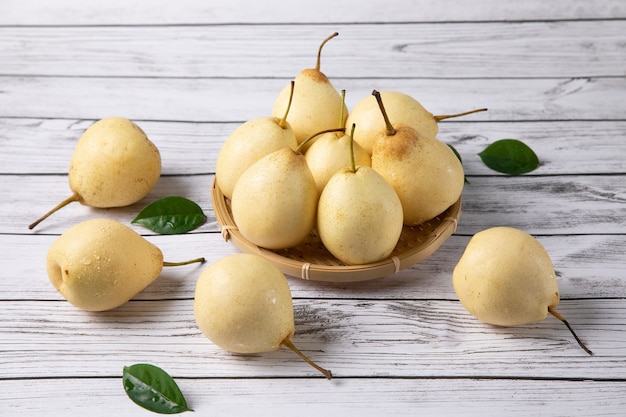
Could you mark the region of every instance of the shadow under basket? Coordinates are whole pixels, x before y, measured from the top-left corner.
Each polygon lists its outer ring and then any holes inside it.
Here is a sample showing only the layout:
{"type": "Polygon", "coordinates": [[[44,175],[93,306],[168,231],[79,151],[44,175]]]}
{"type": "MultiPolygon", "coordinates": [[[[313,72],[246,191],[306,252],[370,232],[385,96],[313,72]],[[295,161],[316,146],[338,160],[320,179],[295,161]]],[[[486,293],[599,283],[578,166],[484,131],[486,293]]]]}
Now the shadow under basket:
{"type": "Polygon", "coordinates": [[[240,251],[261,256],[269,261],[285,274],[307,280],[334,282],[352,282],[369,280],[389,276],[420,262],[432,254],[455,232],[461,213],[461,198],[445,211],[436,217],[417,226],[404,226],[399,241],[389,257],[374,263],[359,265],[347,265],[337,259],[325,248],[315,230],[299,245],[287,249],[273,250],[262,248],[248,241],[239,231],[232,216],[229,199],[224,196],[214,180],[212,186],[212,199],[217,221],[221,228],[223,238],[227,241],[231,241],[240,251]]]}

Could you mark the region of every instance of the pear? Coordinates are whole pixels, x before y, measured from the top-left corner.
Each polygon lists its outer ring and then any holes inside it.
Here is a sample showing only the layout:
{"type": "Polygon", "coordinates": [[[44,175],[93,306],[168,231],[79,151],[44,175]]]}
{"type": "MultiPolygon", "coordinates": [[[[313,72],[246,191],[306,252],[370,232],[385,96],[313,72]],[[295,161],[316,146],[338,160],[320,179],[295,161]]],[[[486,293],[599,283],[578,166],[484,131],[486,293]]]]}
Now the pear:
{"type": "MultiPolygon", "coordinates": [[[[354,155],[355,165],[367,166],[371,166],[371,159],[370,154],[363,149],[358,143],[352,140],[352,135],[348,133],[344,130],[340,132],[329,132],[319,135],[308,148],[305,153],[305,158],[314,178],[320,193],[332,175],[341,169],[349,167],[351,155],[354,155]]],[[[342,111],[342,116],[339,125],[344,126],[344,116],[342,111]]],[[[345,90],[342,90],[342,101],[345,101],[345,90]]]]}
{"type": "Polygon", "coordinates": [[[91,311],[101,311],[113,309],[125,303],[150,284],[160,275],[163,266],[183,265],[194,262],[204,262],[203,258],[178,263],[164,262],[161,250],[130,228],[114,220],[97,218],[79,223],[62,234],[50,247],[47,256],[47,273],[52,284],[70,303],[81,309],[91,311]]]}
{"type": "Polygon", "coordinates": [[[217,346],[229,352],[247,354],[275,351],[284,346],[291,349],[307,362],[325,375],[329,380],[332,376],[331,372],[316,365],[300,352],[291,341],[294,334],[294,316],[291,292],[286,278],[278,268],[260,256],[249,254],[233,254],[220,259],[212,264],[203,271],[197,281],[194,299],[194,314],[197,325],[204,335],[217,346]]]}
{"type": "Polygon", "coordinates": [[[420,224],[442,213],[460,198],[465,180],[463,166],[449,146],[435,137],[424,136],[411,127],[401,124],[391,125],[379,93],[375,89],[373,93],[379,103],[379,107],[385,121],[386,129],[380,133],[372,150],[372,167],[390,183],[398,195],[402,203],[405,225],[412,226],[420,224]]]}
{"type": "Polygon", "coordinates": [[[323,244],[336,258],[349,265],[355,265],[372,263],[388,257],[396,246],[403,227],[403,215],[401,202],[394,190],[384,178],[369,166],[356,166],[354,153],[351,153],[351,166],[338,171],[329,179],[320,196],[317,215],[317,229],[323,244]]]}
{"type": "MultiPolygon", "coordinates": [[[[321,131],[337,127],[336,124],[342,110],[347,114],[347,109],[343,103],[339,92],[320,69],[321,53],[323,46],[331,39],[339,34],[334,33],[323,41],[319,48],[315,67],[302,70],[295,78],[295,88],[293,92],[293,102],[287,119],[295,133],[298,143],[301,143],[315,134],[321,131]]],[[[283,113],[290,96],[290,86],[286,85],[277,96],[273,105],[272,116],[279,117],[283,113]]]]}
{"type": "Polygon", "coordinates": [[[99,120],[89,127],[78,140],[72,155],[68,174],[69,186],[74,193],[28,227],[32,229],[50,215],[70,203],[76,201],[84,205],[100,208],[122,207],[136,203],[147,195],[158,181],[161,171],[161,157],[158,149],[147,137],[143,130],[132,121],[119,117],[111,117],[99,120]]]}
{"type": "Polygon", "coordinates": [[[231,201],[233,219],[242,235],[255,245],[269,249],[283,249],[297,245],[310,234],[314,226],[319,195],[315,181],[303,154],[290,148],[282,148],[262,158],[244,171],[235,185],[231,201]]]}
{"type": "MultiPolygon", "coordinates": [[[[408,94],[396,91],[381,91],[380,95],[385,104],[386,111],[390,118],[394,119],[394,123],[403,124],[411,127],[418,131],[422,136],[431,137],[436,137],[438,130],[438,122],[445,119],[462,116],[488,110],[483,108],[456,114],[435,116],[430,112],[418,101],[408,94]]],[[[385,122],[380,116],[380,109],[376,99],[371,95],[360,100],[352,109],[346,121],[346,128],[356,123],[357,129],[355,133],[357,142],[371,154],[374,143],[381,131],[385,130],[385,122]]]]}
{"type": "Polygon", "coordinates": [[[499,326],[516,326],[540,321],[545,319],[549,313],[565,323],[579,344],[587,353],[592,354],[575,334],[566,320],[554,310],[561,298],[552,261],[548,253],[538,240],[529,234],[519,229],[511,227],[493,227],[478,232],[471,238],[453,272],[453,285],[456,293],[465,309],[482,322],[499,326]]]}
{"type": "Polygon", "coordinates": [[[258,117],[247,121],[238,127],[231,133],[222,146],[216,161],[216,183],[222,192],[227,198],[231,198],[235,183],[243,172],[254,163],[266,155],[282,148],[291,148],[295,150],[298,146],[298,142],[291,126],[286,120],[291,104],[291,99],[293,92],[294,83],[292,80],[290,99],[282,118],[272,117],[258,117]]]}

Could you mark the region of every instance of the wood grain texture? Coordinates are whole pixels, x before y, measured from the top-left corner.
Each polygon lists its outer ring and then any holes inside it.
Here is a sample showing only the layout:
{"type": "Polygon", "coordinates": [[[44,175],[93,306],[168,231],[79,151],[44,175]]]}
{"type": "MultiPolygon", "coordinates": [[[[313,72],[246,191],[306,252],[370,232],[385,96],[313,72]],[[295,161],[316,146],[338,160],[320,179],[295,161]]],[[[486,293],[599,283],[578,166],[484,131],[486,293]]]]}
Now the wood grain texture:
{"type": "MultiPolygon", "coordinates": [[[[177,379],[178,384],[188,397],[189,405],[197,411],[209,409],[213,415],[257,415],[260,410],[271,410],[271,416],[287,417],[305,414],[381,416],[393,409],[396,416],[439,415],[484,417],[489,416],[501,416],[504,411],[507,416],[526,417],[530,414],[539,417],[569,416],[584,415],[588,417],[620,416],[626,402],[623,395],[624,383],[608,381],[591,381],[504,379],[393,379],[382,376],[373,378],[354,378],[329,381],[314,379],[195,379],[177,379]]],[[[0,398],[0,407],[6,417],[29,415],[66,416],[67,410],[58,403],[58,379],[0,380],[0,389],[16,393],[0,398]]],[[[112,415],[150,415],[125,398],[125,394],[121,391],[119,378],[67,378],[75,398],[89,398],[72,406],[78,416],[88,414],[93,417],[108,417],[112,415]]]]}
{"type": "MultiPolygon", "coordinates": [[[[440,123],[438,137],[456,148],[462,157],[466,175],[500,175],[484,166],[477,154],[490,144],[500,139],[513,138],[522,140],[536,152],[542,164],[536,174],[546,175],[597,174],[626,174],[626,160],[623,155],[626,132],[626,121],[533,121],[512,123],[508,122],[470,122],[459,119],[449,119],[440,123]]],[[[95,120],[73,119],[0,118],[0,140],[3,146],[0,155],[0,174],[66,174],[75,144],[82,134],[95,120]]],[[[218,122],[214,123],[172,122],[135,120],[161,151],[163,175],[189,175],[214,173],[217,156],[223,143],[239,123],[218,122]]]]}
{"type": "MultiPolygon", "coordinates": [[[[114,115],[123,115],[128,118],[142,120],[199,122],[227,122],[240,123],[254,117],[271,114],[271,109],[278,92],[288,83],[289,79],[160,79],[146,78],[34,77],[0,76],[0,117],[30,117],[50,119],[98,119],[114,115]]],[[[387,79],[349,79],[331,80],[337,88],[347,90],[346,102],[352,108],[359,100],[370,95],[373,89],[401,91],[413,96],[434,114],[451,114],[487,106],[488,111],[466,116],[467,121],[601,121],[623,121],[624,105],[622,90],[626,89],[626,78],[614,78],[498,79],[387,79]]]]}
{"type": "Polygon", "coordinates": [[[0,28],[0,53],[4,74],[18,75],[124,77],[227,77],[231,78],[292,77],[302,69],[314,67],[319,43],[334,31],[340,34],[323,48],[322,69],[327,75],[337,78],[386,76],[390,78],[403,77],[438,78],[579,77],[583,74],[590,77],[623,76],[626,48],[623,40],[626,24],[622,19],[600,23],[592,21],[476,23],[359,25],[303,25],[203,26],[87,27],[83,26],[64,28],[50,27],[0,28]],[[558,50],[559,60],[553,60],[553,49],[558,50]],[[593,27],[594,38],[587,36],[593,27]]]}
{"type": "MultiPolygon", "coordinates": [[[[602,175],[598,176],[570,175],[564,176],[537,176],[509,177],[501,176],[471,177],[463,192],[463,212],[457,233],[472,234],[491,225],[506,225],[518,227],[535,234],[623,234],[626,229],[626,196],[624,188],[624,175],[602,175]],[[594,216],[586,215],[593,210],[594,216]]],[[[139,202],[124,208],[96,209],[74,203],[55,214],[35,229],[35,233],[60,233],[74,223],[95,216],[112,216],[129,222],[149,203],[159,198],[171,195],[180,195],[196,201],[205,211],[208,217],[207,223],[200,230],[218,232],[209,192],[214,175],[196,175],[191,176],[162,176],[148,196],[139,202]]],[[[25,227],[71,194],[65,175],[39,176],[5,175],[0,186],[0,206],[6,214],[7,224],[5,233],[29,233],[25,227]],[[36,204],[15,195],[16,188],[38,197],[36,204]]]]}
{"type": "MultiPolygon", "coordinates": [[[[294,303],[296,330],[292,340],[306,355],[333,372],[336,379],[368,376],[407,377],[443,377],[496,378],[509,377],[587,379],[614,379],[623,377],[623,353],[626,348],[624,316],[626,308],[625,300],[564,300],[558,308],[594,353],[591,357],[580,349],[565,326],[554,318],[514,328],[498,328],[480,323],[466,312],[458,301],[432,300],[336,300],[296,299],[294,303]]],[[[2,337],[8,348],[0,354],[11,359],[0,361],[0,370],[5,378],[27,377],[31,378],[113,376],[119,373],[121,358],[130,363],[143,362],[168,365],[172,373],[180,376],[205,378],[268,377],[316,377],[320,374],[288,349],[253,355],[234,355],[218,348],[205,338],[194,323],[193,300],[132,301],[109,312],[89,313],[77,309],[64,301],[37,302],[31,301],[3,302],[5,322],[2,326],[2,337]],[[25,308],[32,312],[27,317],[23,313],[25,308]]]]}
{"type": "Polygon", "coordinates": [[[319,0],[315,2],[294,4],[279,0],[252,3],[248,0],[234,0],[217,5],[210,2],[199,2],[192,0],[179,0],[174,8],[166,0],[152,0],[149,7],[141,7],[141,1],[111,0],[86,8],[81,0],[58,0],[52,3],[42,3],[36,0],[4,0],[4,11],[0,16],[0,24],[11,25],[86,25],[205,24],[229,24],[314,22],[320,24],[336,23],[403,22],[432,22],[503,20],[507,21],[526,20],[601,19],[626,17],[626,7],[620,0],[596,0],[592,1],[574,0],[564,3],[549,4],[540,0],[530,0],[525,2],[494,0],[481,1],[481,7],[466,7],[453,0],[431,2],[424,0],[403,0],[391,2],[380,0],[371,0],[367,2],[337,2],[330,0],[319,0]]]}
{"type": "MultiPolygon", "coordinates": [[[[294,298],[341,299],[345,300],[374,299],[457,300],[451,281],[451,274],[470,237],[454,235],[436,252],[424,261],[397,274],[371,281],[348,283],[326,283],[305,281],[297,277],[289,277],[294,298]]],[[[623,255],[626,251],[626,239],[621,235],[583,235],[541,236],[537,237],[551,255],[557,273],[562,299],[626,298],[626,282],[622,279],[626,273],[623,255]]],[[[166,260],[177,261],[203,256],[207,259],[207,264],[164,269],[160,277],[134,298],[138,300],[193,299],[197,277],[207,265],[225,256],[238,252],[233,244],[224,242],[220,233],[192,233],[181,240],[168,236],[145,236],[149,241],[157,245],[163,252],[166,260]]],[[[13,249],[0,252],[0,261],[6,268],[4,279],[0,280],[0,300],[49,300],[62,301],[61,297],[48,280],[45,262],[48,249],[57,236],[51,235],[24,236],[7,234],[0,236],[1,247],[13,249]],[[28,253],[32,262],[25,263],[23,257],[16,257],[15,253],[28,253]]],[[[139,227],[128,225],[140,233],[146,232],[139,227]]],[[[119,219],[127,225],[127,220],[119,219]]]]}
{"type": "Polygon", "coordinates": [[[90,4],[76,0],[4,0],[0,6],[0,403],[0,416],[150,415],[127,399],[121,384],[122,366],[145,361],[162,367],[175,377],[192,407],[201,415],[318,416],[322,414],[372,416],[623,416],[626,381],[626,108],[625,100],[626,4],[620,0],[433,2],[421,0],[297,3],[236,0],[230,2],[113,0],[90,4]],[[196,278],[209,263],[239,251],[220,235],[210,196],[217,155],[226,136],[244,120],[269,114],[278,91],[303,68],[312,66],[319,41],[336,30],[341,34],[325,47],[321,66],[337,89],[346,89],[349,108],[374,89],[406,91],[434,114],[449,114],[487,106],[488,111],[440,123],[438,136],[461,152],[468,180],[463,194],[463,213],[456,232],[428,259],[396,274],[371,281],[345,284],[312,282],[288,276],[294,300],[296,331],[292,341],[314,360],[333,371],[335,378],[329,382],[287,349],[250,356],[229,354],[209,342],[200,332],[192,315],[196,278]],[[533,234],[545,246],[555,265],[561,298],[558,308],[596,355],[588,356],[579,348],[564,325],[553,318],[511,329],[481,324],[464,310],[452,288],[451,273],[473,233],[495,225],[516,226],[533,234]],[[125,305],[105,313],[86,313],[67,303],[50,283],[44,265],[49,246],[62,233],[77,222],[100,215],[129,225],[163,250],[165,260],[176,261],[204,255],[207,264],[164,269],[160,277],[125,305]],[[127,208],[94,209],[73,203],[30,232],[26,226],[70,193],[66,174],[71,153],[80,135],[94,120],[115,115],[135,119],[162,151],[163,175],[147,198],[127,208]],[[208,221],[190,234],[159,236],[129,222],[147,203],[168,195],[183,195],[200,203],[208,221]],[[543,165],[529,175],[510,177],[487,169],[476,153],[500,138],[519,138],[536,150],[543,165]]]}

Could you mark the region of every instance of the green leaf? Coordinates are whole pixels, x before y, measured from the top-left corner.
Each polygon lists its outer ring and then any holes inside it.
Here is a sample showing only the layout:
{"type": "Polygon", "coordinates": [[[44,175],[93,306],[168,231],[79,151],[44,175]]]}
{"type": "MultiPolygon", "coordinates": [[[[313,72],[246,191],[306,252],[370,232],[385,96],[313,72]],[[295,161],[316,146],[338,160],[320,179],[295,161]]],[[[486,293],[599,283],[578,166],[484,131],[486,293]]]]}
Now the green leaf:
{"type": "Polygon", "coordinates": [[[123,386],[129,398],[138,405],[150,411],[162,414],[175,414],[187,411],[194,411],[188,407],[185,399],[177,384],[170,375],[160,368],[149,364],[136,364],[123,368],[123,386]]]}
{"type": "Polygon", "coordinates": [[[515,139],[501,139],[486,147],[483,151],[478,154],[486,166],[495,171],[512,175],[517,175],[527,173],[536,169],[540,164],[539,159],[532,149],[522,142],[515,139]]]}
{"type": "Polygon", "coordinates": [[[199,205],[192,201],[182,197],[170,196],[158,200],[153,202],[144,208],[132,221],[133,224],[140,224],[149,229],[157,233],[164,234],[181,234],[193,230],[206,221],[206,217],[199,205]]]}

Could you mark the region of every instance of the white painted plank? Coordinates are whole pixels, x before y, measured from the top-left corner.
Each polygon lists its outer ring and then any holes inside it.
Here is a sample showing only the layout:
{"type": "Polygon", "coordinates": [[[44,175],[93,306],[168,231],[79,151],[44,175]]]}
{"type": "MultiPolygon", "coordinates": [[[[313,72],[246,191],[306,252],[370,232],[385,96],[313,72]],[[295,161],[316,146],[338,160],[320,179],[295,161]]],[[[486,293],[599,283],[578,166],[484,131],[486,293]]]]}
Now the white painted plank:
{"type": "Polygon", "coordinates": [[[190,26],[104,27],[0,27],[0,74],[48,76],[163,77],[280,77],[292,77],[303,68],[314,67],[319,42],[335,31],[340,34],[323,48],[322,69],[328,76],[344,78],[357,77],[416,77],[425,78],[582,77],[623,76],[626,48],[623,41],[626,30],[626,20],[608,20],[601,23],[586,20],[559,22],[424,24],[379,24],[323,26],[313,25],[190,26]]]}
{"type": "Polygon", "coordinates": [[[327,0],[294,3],[282,0],[274,0],[261,2],[246,0],[232,0],[228,2],[200,2],[192,0],[180,0],[174,3],[163,0],[149,0],[150,7],[143,7],[147,2],[140,0],[112,0],[86,6],[79,0],[58,0],[54,2],[41,2],[37,0],[4,0],[2,13],[0,13],[0,25],[96,25],[163,24],[224,24],[313,22],[322,24],[364,22],[433,22],[503,20],[602,19],[625,17],[626,13],[624,3],[618,0],[597,0],[593,1],[575,0],[567,2],[547,2],[539,0],[518,1],[482,0],[479,8],[468,3],[451,0],[432,2],[424,0],[405,0],[389,2],[381,0],[372,0],[365,2],[355,0],[338,2],[327,0]]]}
{"type": "MultiPolygon", "coordinates": [[[[567,176],[471,177],[463,192],[463,213],[457,232],[461,234],[472,234],[484,228],[496,225],[507,225],[522,228],[530,233],[543,234],[621,234],[626,230],[626,198],[623,175],[581,176],[567,176]]],[[[218,231],[213,213],[210,189],[213,179],[212,175],[163,176],[148,196],[132,206],[112,209],[95,209],[73,203],[56,213],[37,227],[34,232],[47,234],[61,232],[75,223],[96,216],[113,216],[129,222],[149,203],[161,197],[179,195],[196,201],[208,215],[208,223],[198,231],[218,231]]],[[[4,233],[29,233],[27,226],[71,194],[65,176],[20,176],[4,175],[0,184],[0,210],[4,213],[5,225],[1,226],[4,233]]]]}
{"type": "MultiPolygon", "coordinates": [[[[288,83],[288,79],[187,79],[33,77],[0,76],[0,117],[71,119],[98,119],[114,115],[141,120],[200,122],[241,122],[257,116],[269,115],[278,92],[288,83]]],[[[626,89],[626,77],[614,78],[538,79],[366,79],[331,79],[336,88],[347,90],[346,102],[350,108],[361,99],[370,95],[373,89],[401,91],[414,97],[434,114],[451,114],[487,106],[488,111],[465,116],[464,121],[592,121],[623,120],[626,104],[623,99],[623,93],[626,89]]]]}
{"type": "MultiPolygon", "coordinates": [[[[595,355],[590,357],[576,343],[564,324],[552,317],[538,323],[510,328],[493,327],[479,322],[467,313],[457,300],[344,300],[294,299],[295,329],[292,342],[318,364],[332,371],[337,378],[370,377],[450,377],[483,378],[520,377],[555,379],[622,379],[626,370],[626,325],[623,320],[626,309],[626,301],[622,298],[563,300],[558,308],[595,355]]],[[[143,362],[167,365],[173,374],[186,377],[219,378],[263,377],[268,378],[322,376],[288,349],[253,355],[237,355],[221,350],[205,338],[195,324],[192,299],[186,300],[132,301],[114,310],[97,313],[84,312],[63,301],[2,301],[3,320],[0,326],[0,334],[5,349],[0,352],[0,373],[5,378],[30,378],[116,376],[124,364],[143,362]]]]}
{"type": "MultiPolygon", "coordinates": [[[[544,175],[582,174],[621,174],[626,172],[626,140],[626,122],[579,121],[529,122],[510,123],[506,122],[466,122],[449,120],[440,123],[439,138],[454,146],[462,156],[466,175],[498,175],[495,171],[488,169],[477,156],[485,147],[499,139],[514,138],[522,140],[536,152],[543,165],[536,173],[544,175]]],[[[0,174],[66,174],[75,142],[95,120],[0,118],[0,174]]],[[[214,173],[217,156],[223,143],[239,123],[201,123],[167,122],[135,120],[162,152],[162,175],[183,174],[201,174],[214,173]]]]}
{"type": "Polygon", "coordinates": [[[113,0],[87,6],[76,0],[4,0],[0,6],[0,251],[0,415],[148,415],[127,399],[120,384],[122,365],[151,361],[174,374],[197,413],[223,415],[461,415],[606,416],[623,414],[626,367],[626,260],[626,212],[624,142],[624,25],[626,2],[615,0],[556,2],[537,1],[429,2],[418,0],[355,2],[297,4],[240,0],[217,5],[189,0],[141,2],[113,0]],[[252,356],[232,355],[213,346],[199,333],[193,318],[193,293],[201,265],[165,270],[162,276],[132,301],[109,313],[84,313],[65,302],[46,279],[44,259],[48,248],[57,235],[78,221],[100,215],[128,222],[146,203],[164,195],[183,194],[200,202],[210,218],[200,229],[184,236],[156,236],[136,226],[172,260],[205,255],[210,262],[237,251],[218,234],[209,193],[217,151],[225,135],[242,120],[268,113],[276,93],[298,70],[309,65],[320,38],[337,29],[341,34],[325,52],[323,66],[337,88],[347,88],[349,106],[373,90],[395,89],[412,94],[438,115],[489,106],[489,111],[440,124],[440,136],[461,150],[471,182],[464,192],[464,212],[458,231],[431,258],[394,276],[364,283],[324,284],[290,278],[295,304],[296,344],[315,360],[334,371],[335,381],[326,381],[288,350],[252,356]],[[560,309],[596,355],[588,358],[557,319],[510,329],[487,326],[476,321],[459,305],[451,285],[450,272],[473,231],[497,224],[515,225],[536,234],[554,259],[562,297],[560,309]],[[146,200],[128,208],[99,211],[75,204],[31,232],[25,225],[69,193],[65,171],[77,135],[95,119],[118,114],[140,121],[163,150],[165,175],[146,200]],[[475,155],[489,141],[508,136],[528,141],[545,164],[529,176],[510,178],[486,170],[475,155]],[[268,48],[282,61],[267,60],[268,48]]]}
{"type": "MultiPolygon", "coordinates": [[[[562,299],[607,298],[626,298],[626,263],[623,258],[626,251],[626,240],[623,235],[579,235],[547,236],[536,236],[549,253],[554,263],[562,299]]],[[[289,277],[293,298],[349,299],[375,299],[454,300],[456,296],[452,287],[451,274],[470,237],[453,235],[439,250],[421,263],[394,275],[371,281],[348,283],[328,283],[305,281],[297,277],[289,277]]],[[[232,243],[224,241],[219,233],[192,233],[181,237],[173,236],[145,236],[161,249],[166,260],[179,261],[202,256],[206,258],[206,264],[164,269],[160,277],[133,299],[140,300],[181,300],[193,298],[197,277],[205,267],[221,258],[239,252],[232,243]]],[[[56,235],[16,235],[0,234],[0,264],[4,265],[0,287],[0,300],[63,300],[48,280],[45,261],[49,247],[57,237],[56,235]]],[[[123,222],[140,233],[144,233],[145,229],[123,222]]]]}
{"type": "MultiPolygon", "coordinates": [[[[512,417],[552,417],[556,416],[581,417],[600,417],[621,416],[626,405],[623,393],[626,388],[624,382],[604,381],[572,381],[564,380],[546,381],[515,379],[394,379],[381,377],[340,379],[329,381],[314,379],[223,379],[176,379],[190,406],[200,415],[232,416],[315,417],[322,415],[352,415],[377,417],[388,415],[413,417],[417,415],[485,417],[506,415],[512,417]]],[[[8,380],[0,381],[0,407],[5,417],[17,417],[43,415],[50,417],[70,417],[74,416],[109,417],[113,415],[155,415],[142,410],[128,399],[123,391],[120,377],[107,378],[8,380]],[[81,401],[59,400],[59,392],[72,393],[72,399],[85,399],[81,401]]]]}

